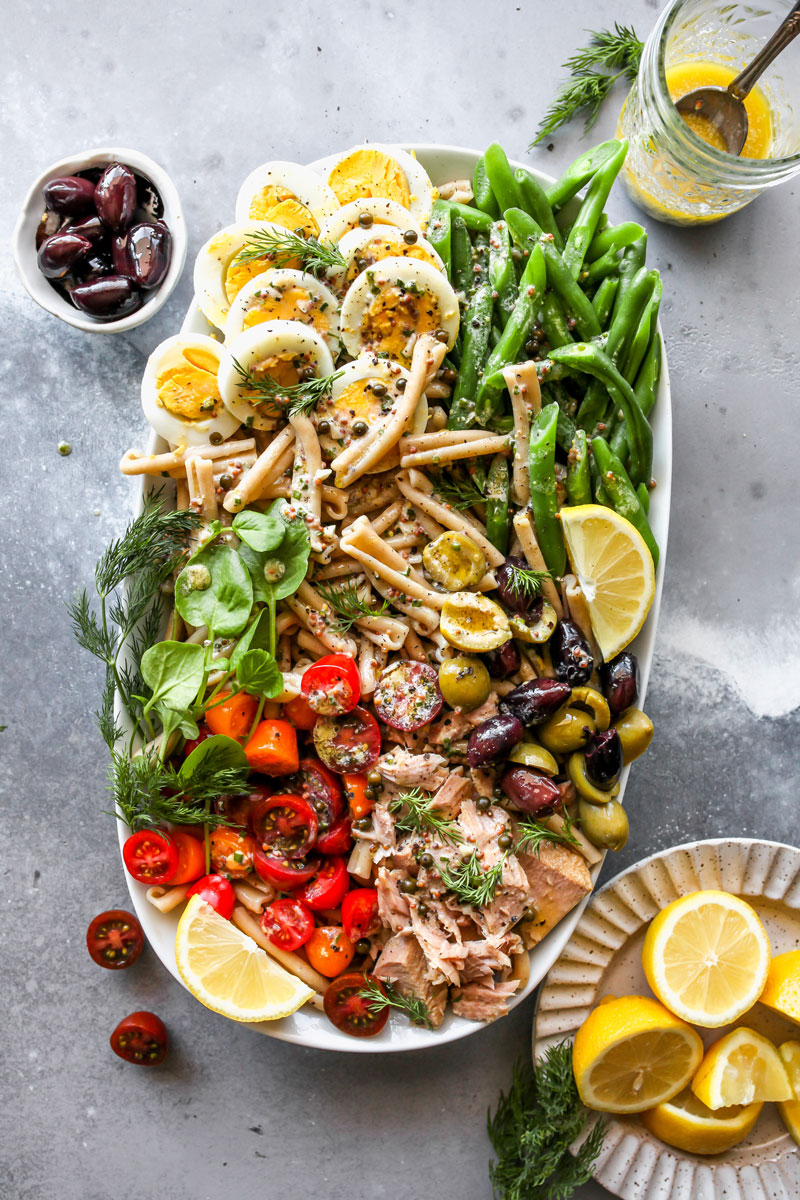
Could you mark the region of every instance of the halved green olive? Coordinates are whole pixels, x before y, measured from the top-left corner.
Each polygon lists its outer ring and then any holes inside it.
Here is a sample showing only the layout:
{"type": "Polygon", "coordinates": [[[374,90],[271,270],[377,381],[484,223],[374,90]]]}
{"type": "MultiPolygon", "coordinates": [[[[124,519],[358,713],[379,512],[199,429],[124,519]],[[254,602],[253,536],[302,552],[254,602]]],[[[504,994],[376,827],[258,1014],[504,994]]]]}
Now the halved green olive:
{"type": "Polygon", "coordinates": [[[548,750],[534,741],[524,741],[517,744],[508,756],[508,760],[517,763],[533,768],[545,774],[553,776],[559,772],[559,766],[556,760],[548,750]]]}
{"type": "Polygon", "coordinates": [[[440,631],[447,641],[458,649],[468,652],[486,652],[498,648],[512,637],[507,616],[499,604],[479,592],[459,591],[450,596],[443,604],[440,619],[440,631]]]}
{"type": "Polygon", "coordinates": [[[587,708],[592,714],[596,730],[600,732],[606,731],[609,727],[611,716],[609,706],[604,696],[598,690],[585,686],[573,687],[569,702],[570,706],[582,709],[587,708]]]}
{"type": "Polygon", "coordinates": [[[653,724],[649,717],[640,709],[631,707],[615,721],[615,727],[618,733],[622,749],[623,762],[626,766],[646,751],[651,742],[654,730],[653,724]]]}
{"type": "Polygon", "coordinates": [[[522,616],[516,615],[510,617],[509,621],[514,637],[530,644],[542,644],[548,641],[555,629],[557,622],[557,615],[552,605],[547,601],[543,599],[539,617],[533,624],[529,624],[522,616]]]}
{"type": "Polygon", "coordinates": [[[462,655],[443,660],[440,666],[438,674],[439,687],[447,703],[454,708],[458,707],[466,711],[471,711],[483,704],[488,698],[491,688],[491,679],[485,664],[479,659],[462,655]]]}
{"type": "Polygon", "coordinates": [[[591,803],[580,797],[578,805],[578,821],[582,832],[594,846],[600,849],[620,850],[626,843],[629,831],[629,822],[623,806],[616,799],[600,805],[591,803]]]}
{"type": "Polygon", "coordinates": [[[487,569],[486,561],[481,550],[475,542],[465,534],[450,530],[442,534],[424,548],[422,555],[423,564],[428,574],[433,580],[452,592],[457,592],[477,585],[486,573],[487,569]]]}
{"type": "Polygon", "coordinates": [[[596,732],[594,719],[586,712],[568,705],[559,710],[551,719],[536,728],[537,736],[542,745],[553,754],[569,754],[585,746],[592,733],[596,732]]]}
{"type": "Polygon", "coordinates": [[[590,781],[587,774],[584,754],[576,752],[572,754],[568,760],[567,769],[569,777],[575,786],[580,796],[594,804],[605,805],[619,793],[620,785],[618,781],[610,788],[605,790],[598,787],[590,781]]]}

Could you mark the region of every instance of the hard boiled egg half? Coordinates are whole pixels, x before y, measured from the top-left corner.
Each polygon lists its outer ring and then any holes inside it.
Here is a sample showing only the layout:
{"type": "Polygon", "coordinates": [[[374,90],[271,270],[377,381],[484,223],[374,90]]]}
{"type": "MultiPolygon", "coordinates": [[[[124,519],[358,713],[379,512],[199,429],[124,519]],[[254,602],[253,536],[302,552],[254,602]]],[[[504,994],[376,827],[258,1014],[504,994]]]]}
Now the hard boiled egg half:
{"type": "Polygon", "coordinates": [[[367,197],[379,197],[392,200],[408,210],[424,230],[437,195],[426,172],[414,156],[398,147],[373,144],[353,148],[336,157],[328,172],[328,183],[342,205],[367,197]]]}
{"type": "MultiPolygon", "coordinates": [[[[285,236],[285,227],[265,221],[250,221],[225,227],[210,238],[198,253],[194,269],[194,286],[197,302],[209,322],[221,330],[225,329],[231,304],[246,283],[269,268],[271,264],[268,252],[258,257],[254,253],[258,248],[257,235],[262,232],[285,236]]],[[[290,262],[283,265],[299,268],[300,262],[290,262]]]]}
{"type": "Polygon", "coordinates": [[[341,312],[342,339],[348,352],[355,357],[364,349],[383,354],[405,366],[410,363],[416,337],[424,333],[433,333],[451,349],[457,337],[459,325],[459,306],[457,297],[445,275],[430,263],[411,258],[389,257],[364,270],[354,281],[344,299],[341,312]]]}
{"type": "Polygon", "coordinates": [[[355,200],[338,208],[321,226],[319,240],[326,243],[339,242],[347,232],[357,229],[368,229],[374,225],[390,225],[404,231],[413,229],[420,237],[423,232],[418,222],[407,209],[395,201],[382,197],[371,197],[355,200]]]}
{"type": "Polygon", "coordinates": [[[347,266],[335,275],[333,271],[329,271],[329,277],[341,288],[349,287],[360,272],[386,257],[398,257],[411,258],[430,263],[441,272],[445,271],[444,264],[433,246],[413,229],[403,230],[392,226],[376,224],[369,228],[352,230],[343,236],[338,246],[347,266]]]}
{"type": "Polygon", "coordinates": [[[227,345],[243,331],[263,322],[278,320],[292,320],[311,326],[324,338],[332,355],[336,358],[341,350],[340,337],[339,302],[331,290],[309,273],[293,269],[273,268],[263,272],[248,282],[237,295],[231,306],[225,329],[225,340],[227,345]]]}
{"type": "Polygon", "coordinates": [[[235,220],[241,224],[251,220],[266,220],[307,236],[319,234],[321,223],[339,208],[339,201],[330,187],[310,168],[291,162],[275,161],[261,165],[248,175],[241,187],[236,202],[235,220]]]}
{"type": "Polygon", "coordinates": [[[144,414],[154,431],[173,445],[199,445],[212,439],[221,441],[230,436],[240,425],[239,419],[226,409],[220,394],[218,376],[223,351],[219,343],[209,336],[194,334],[180,334],[167,339],[156,348],[148,359],[142,380],[141,395],[144,414]]]}
{"type": "Polygon", "coordinates": [[[296,321],[276,320],[257,324],[239,334],[223,350],[219,373],[220,393],[227,409],[244,425],[257,429],[271,428],[284,419],[294,396],[293,389],[310,379],[333,374],[333,360],[323,337],[310,326],[296,321]]]}

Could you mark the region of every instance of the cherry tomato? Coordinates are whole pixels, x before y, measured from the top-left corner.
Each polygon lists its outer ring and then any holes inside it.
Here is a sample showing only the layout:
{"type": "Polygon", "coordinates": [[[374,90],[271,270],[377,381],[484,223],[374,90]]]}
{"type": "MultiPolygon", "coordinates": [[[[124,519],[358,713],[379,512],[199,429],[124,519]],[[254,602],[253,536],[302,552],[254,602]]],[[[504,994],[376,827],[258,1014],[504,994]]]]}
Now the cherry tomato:
{"type": "Polygon", "coordinates": [[[177,845],[169,833],[158,830],[141,830],[127,838],[123,846],[123,859],[128,872],[139,882],[149,885],[171,883],[179,865],[179,853],[177,845]]]}
{"type": "Polygon", "coordinates": [[[250,828],[251,817],[260,803],[269,798],[272,793],[271,788],[263,785],[255,786],[251,792],[238,794],[224,794],[217,797],[213,803],[214,811],[234,824],[250,828]]]}
{"type": "Polygon", "coordinates": [[[299,859],[305,857],[316,841],[318,829],[317,816],[308,801],[296,795],[282,794],[265,799],[253,813],[251,822],[255,837],[267,854],[284,858],[299,859]]]}
{"type": "Polygon", "coordinates": [[[341,926],[322,926],[315,929],[305,945],[306,954],[312,967],[324,976],[331,978],[340,974],[350,965],[354,955],[354,947],[341,926]]]}
{"type": "Polygon", "coordinates": [[[356,821],[366,816],[374,809],[375,801],[367,795],[368,781],[366,774],[345,774],[343,778],[345,793],[351,818],[356,821]]]}
{"type": "Polygon", "coordinates": [[[320,911],[337,908],[341,903],[348,890],[349,878],[343,858],[333,857],[324,861],[314,877],[302,889],[299,894],[301,899],[314,911],[320,911]]]}
{"type": "Polygon", "coordinates": [[[204,843],[186,831],[173,829],[170,835],[177,846],[178,852],[178,866],[175,874],[170,881],[173,885],[184,884],[193,882],[205,874],[205,858],[204,843]]]}
{"type": "Polygon", "coordinates": [[[371,1036],[380,1032],[387,1023],[389,1011],[388,1005],[377,1012],[371,1012],[370,1002],[360,994],[367,983],[374,985],[385,995],[385,990],[381,981],[376,977],[365,972],[353,972],[341,976],[333,981],[326,990],[323,1001],[325,1013],[337,1029],[352,1036],[361,1037],[371,1036]]]}
{"type": "Polygon", "coordinates": [[[144,935],[138,919],[132,914],[124,910],[109,910],[98,915],[91,922],[86,935],[88,951],[93,961],[102,967],[115,970],[128,968],[137,960],[144,946],[144,935]]]}
{"type": "Polygon", "coordinates": [[[301,679],[301,690],[311,708],[318,714],[328,716],[342,715],[351,711],[359,702],[361,695],[360,677],[355,662],[350,656],[342,654],[331,654],[323,657],[306,669],[301,679]]]}
{"type": "Polygon", "coordinates": [[[255,839],[249,835],[244,835],[229,827],[219,827],[210,833],[211,866],[214,872],[233,878],[244,878],[253,868],[253,858],[257,845],[255,839]]]}
{"type": "Polygon", "coordinates": [[[377,685],[373,699],[375,710],[380,720],[391,727],[408,732],[417,730],[429,723],[438,715],[443,706],[444,700],[438,684],[438,674],[430,664],[404,659],[383,673],[377,685]]]}
{"type": "Polygon", "coordinates": [[[345,807],[341,781],[338,776],[328,769],[316,758],[309,757],[301,760],[298,773],[292,778],[292,788],[311,804],[318,816],[318,834],[325,833],[344,813],[345,807]]]}
{"type": "Polygon", "coordinates": [[[253,859],[253,867],[259,876],[278,890],[287,891],[300,887],[309,882],[319,867],[320,859],[313,855],[307,859],[290,859],[269,855],[256,843],[253,859]]]}
{"type": "Polygon", "coordinates": [[[330,830],[316,839],[316,848],[322,855],[343,855],[349,853],[353,845],[353,839],[351,835],[351,821],[349,817],[343,817],[332,826],[330,830]]]}
{"type": "Polygon", "coordinates": [[[194,883],[187,893],[187,898],[197,894],[218,913],[226,919],[231,919],[235,904],[235,893],[232,885],[228,879],[218,874],[208,874],[194,883]]]}
{"type": "Polygon", "coordinates": [[[204,741],[213,735],[211,730],[205,722],[198,723],[198,737],[190,740],[185,743],[184,750],[184,756],[186,757],[204,741]]]}
{"type": "Polygon", "coordinates": [[[277,899],[266,908],[262,916],[262,927],[273,944],[288,951],[294,951],[308,942],[314,931],[314,918],[310,909],[297,897],[277,899]]]}
{"type": "Polygon", "coordinates": [[[160,1064],[166,1056],[168,1048],[168,1033],[163,1023],[153,1012],[139,1011],[130,1014],[117,1025],[110,1038],[110,1044],[113,1051],[124,1060],[138,1065],[151,1066],[160,1064]]]}
{"type": "Polygon", "coordinates": [[[342,903],[342,922],[348,937],[354,942],[378,932],[382,926],[378,910],[378,894],[376,888],[358,888],[346,893],[342,903]]]}
{"type": "Polygon", "coordinates": [[[317,714],[310,706],[304,696],[298,695],[284,705],[284,716],[299,729],[309,731],[313,728],[317,718],[317,714]]]}
{"type": "Polygon", "coordinates": [[[379,727],[374,717],[365,708],[357,707],[344,716],[336,717],[322,716],[317,720],[313,732],[314,745],[323,763],[334,772],[341,774],[366,771],[377,761],[381,750],[381,736],[379,727]]]}

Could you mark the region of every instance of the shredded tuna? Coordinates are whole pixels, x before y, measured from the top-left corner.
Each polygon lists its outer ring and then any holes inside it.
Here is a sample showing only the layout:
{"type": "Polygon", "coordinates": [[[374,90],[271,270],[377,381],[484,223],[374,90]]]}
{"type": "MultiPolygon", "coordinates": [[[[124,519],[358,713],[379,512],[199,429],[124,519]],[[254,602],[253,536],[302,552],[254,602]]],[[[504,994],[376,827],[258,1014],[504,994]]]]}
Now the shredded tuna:
{"type": "Polygon", "coordinates": [[[445,782],[436,792],[431,800],[431,807],[449,817],[457,817],[463,802],[471,796],[473,788],[471,780],[462,776],[461,767],[450,771],[445,782]]]}
{"type": "Polygon", "coordinates": [[[490,807],[486,813],[479,813],[474,800],[466,799],[462,804],[458,819],[458,823],[463,832],[465,841],[475,846],[483,858],[484,866],[490,867],[502,857],[502,853],[497,844],[497,838],[507,830],[509,819],[508,814],[499,807],[490,807]]]}
{"type": "Polygon", "coordinates": [[[376,963],[372,973],[380,979],[391,980],[401,995],[421,1000],[426,1006],[429,1019],[434,1027],[440,1025],[444,1015],[447,998],[447,986],[443,982],[435,983],[428,978],[426,959],[415,937],[408,933],[397,933],[387,942],[376,963]]]}
{"type": "Polygon", "coordinates": [[[567,847],[545,842],[541,845],[539,854],[522,854],[519,858],[519,863],[527,878],[529,891],[529,904],[534,914],[524,925],[525,944],[529,947],[537,943],[578,903],[591,891],[592,882],[586,862],[580,854],[567,847]]]}
{"type": "Polygon", "coordinates": [[[465,958],[461,974],[462,982],[466,983],[480,979],[484,976],[509,969],[511,965],[511,958],[504,948],[504,940],[497,937],[467,941],[464,944],[465,958]]]}
{"type": "Polygon", "coordinates": [[[494,768],[488,767],[479,767],[477,768],[470,768],[470,774],[477,796],[481,797],[492,798],[496,780],[496,772],[494,768]]]}
{"type": "Polygon", "coordinates": [[[377,761],[376,768],[384,779],[396,784],[408,786],[419,786],[428,791],[435,791],[445,783],[448,777],[447,760],[440,755],[431,753],[414,754],[406,749],[396,748],[381,756],[377,761]]]}
{"type": "Polygon", "coordinates": [[[376,885],[378,896],[378,910],[381,921],[394,932],[399,932],[408,928],[410,919],[410,905],[407,897],[400,892],[398,884],[403,877],[402,872],[389,870],[384,867],[380,867],[377,874],[376,885]]]}
{"type": "Polygon", "coordinates": [[[453,1013],[471,1020],[489,1022],[508,1014],[507,1000],[518,990],[519,980],[511,980],[500,982],[495,981],[491,974],[468,984],[453,1001],[453,1013]]]}
{"type": "Polygon", "coordinates": [[[420,945],[427,962],[429,978],[435,981],[444,980],[456,986],[460,980],[460,971],[464,961],[465,953],[458,929],[454,922],[451,930],[445,931],[442,927],[437,916],[429,907],[429,914],[423,919],[415,909],[411,915],[411,928],[420,945]]]}

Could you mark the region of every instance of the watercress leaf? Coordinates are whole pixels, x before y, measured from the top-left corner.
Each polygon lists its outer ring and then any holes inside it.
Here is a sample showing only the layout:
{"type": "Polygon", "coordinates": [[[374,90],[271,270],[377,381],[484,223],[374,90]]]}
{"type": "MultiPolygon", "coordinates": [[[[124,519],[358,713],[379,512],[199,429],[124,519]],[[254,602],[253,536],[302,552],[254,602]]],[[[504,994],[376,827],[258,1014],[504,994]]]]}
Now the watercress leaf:
{"type": "Polygon", "coordinates": [[[246,565],[252,579],[255,599],[268,603],[274,602],[294,594],[306,575],[310,551],[310,541],[308,531],[304,522],[298,520],[287,523],[283,540],[275,550],[262,553],[255,551],[244,542],[237,551],[246,565]]]}
{"type": "Polygon", "coordinates": [[[268,511],[264,513],[250,509],[237,514],[233,521],[233,529],[240,539],[257,552],[268,552],[277,548],[283,539],[286,527],[277,505],[273,504],[268,511]]]}
{"type": "Polygon", "coordinates": [[[269,613],[267,609],[262,609],[247,628],[238,641],[231,655],[229,662],[230,668],[235,671],[243,655],[250,649],[258,649],[269,650],[270,628],[269,613]]]}
{"type": "Polygon", "coordinates": [[[246,773],[250,768],[243,749],[238,741],[223,735],[213,735],[200,743],[186,758],[180,768],[178,776],[181,787],[192,793],[192,782],[223,770],[241,770],[246,773]]]}
{"type": "Polygon", "coordinates": [[[195,699],[203,680],[205,652],[202,646],[176,641],[162,641],[151,647],[143,654],[141,662],[141,676],[152,694],[146,707],[158,709],[169,708],[180,712],[187,709],[195,699]]]}
{"type": "Polygon", "coordinates": [[[281,694],[284,685],[283,676],[273,656],[264,649],[250,649],[243,654],[236,669],[237,682],[244,691],[257,696],[264,695],[268,698],[273,698],[281,694]]]}
{"type": "Polygon", "coordinates": [[[216,636],[231,636],[238,633],[244,628],[251,611],[253,602],[253,588],[250,577],[237,552],[227,546],[213,543],[196,553],[177,578],[175,588],[175,603],[179,613],[189,623],[196,626],[206,625],[216,636]]]}
{"type": "Polygon", "coordinates": [[[162,739],[166,744],[174,730],[179,730],[186,739],[196,738],[199,734],[198,726],[187,710],[177,710],[157,702],[154,707],[162,723],[162,739]]]}

